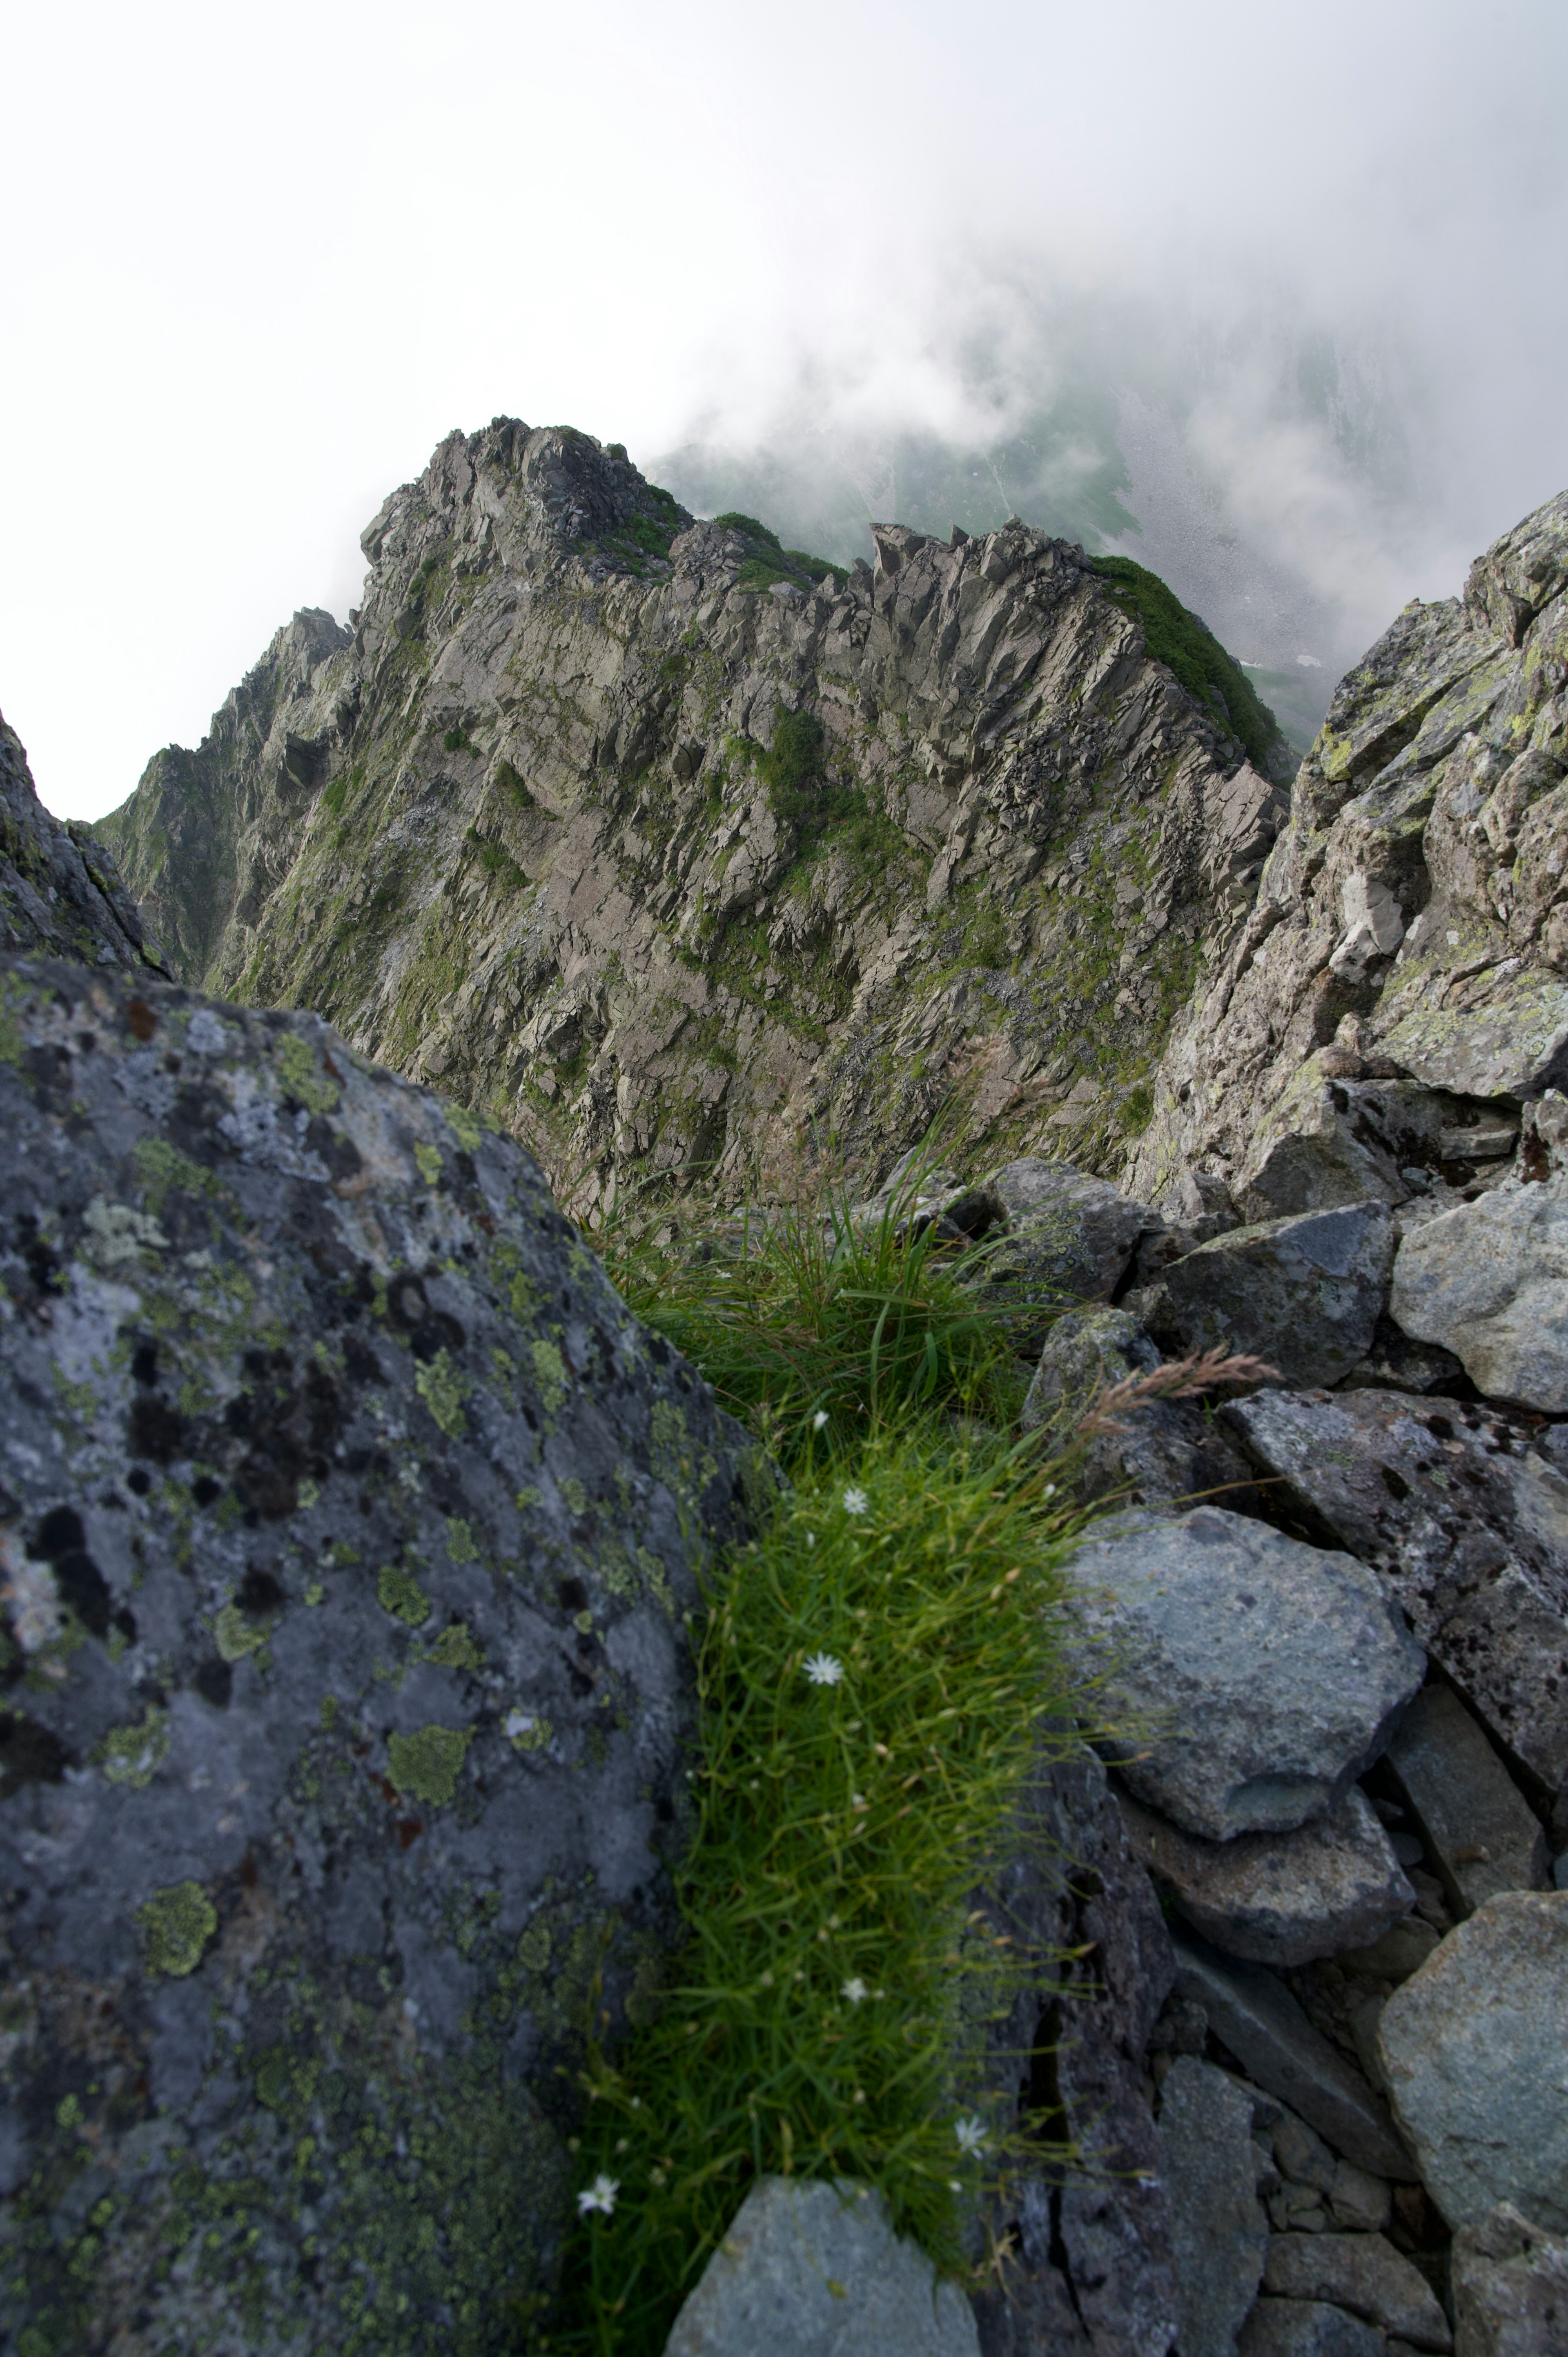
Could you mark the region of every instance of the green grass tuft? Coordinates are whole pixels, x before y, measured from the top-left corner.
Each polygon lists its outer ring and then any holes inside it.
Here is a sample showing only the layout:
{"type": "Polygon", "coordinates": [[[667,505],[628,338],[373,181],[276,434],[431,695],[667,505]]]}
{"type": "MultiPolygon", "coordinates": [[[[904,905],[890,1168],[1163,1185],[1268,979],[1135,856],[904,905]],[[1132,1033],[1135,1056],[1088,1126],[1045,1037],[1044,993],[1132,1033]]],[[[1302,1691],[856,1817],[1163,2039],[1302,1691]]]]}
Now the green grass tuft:
{"type": "Polygon", "coordinates": [[[1262,703],[1241,669],[1197,616],[1188,611],[1160,577],[1127,557],[1110,556],[1088,559],[1090,568],[1112,583],[1113,595],[1140,619],[1149,653],[1168,667],[1187,691],[1223,718],[1240,741],[1250,759],[1263,771],[1281,748],[1281,733],[1273,712],[1262,703]]]}
{"type": "Polygon", "coordinates": [[[631,2009],[640,2025],[614,2061],[596,2050],[585,2080],[586,2126],[573,2146],[582,2190],[613,2180],[612,2202],[575,2220],[549,2350],[657,2357],[677,2310],[758,2172],[854,2178],[882,2189],[898,2222],[950,2272],[963,2274],[962,2222],[1027,2144],[1037,2160],[1049,2124],[1019,2120],[983,2070],[986,2036],[1039,1962],[1000,1935],[975,1897],[1016,1843],[1027,1782],[1071,1726],[1058,1624],[1062,1564],[1082,1527],[1059,1469],[1012,1437],[1020,1389],[1004,1317],[975,1285],[990,1260],[984,1243],[955,1256],[929,1227],[913,1233],[914,1170],[876,1217],[854,1219],[842,1184],[769,1214],[749,1213],[652,1242],[626,1217],[599,1239],[610,1273],[633,1310],[681,1347],[787,1467],[790,1481],[762,1535],[718,1569],[694,1631],[700,1729],[691,1769],[692,1823],[674,1874],[686,1942],[631,2009]]]}

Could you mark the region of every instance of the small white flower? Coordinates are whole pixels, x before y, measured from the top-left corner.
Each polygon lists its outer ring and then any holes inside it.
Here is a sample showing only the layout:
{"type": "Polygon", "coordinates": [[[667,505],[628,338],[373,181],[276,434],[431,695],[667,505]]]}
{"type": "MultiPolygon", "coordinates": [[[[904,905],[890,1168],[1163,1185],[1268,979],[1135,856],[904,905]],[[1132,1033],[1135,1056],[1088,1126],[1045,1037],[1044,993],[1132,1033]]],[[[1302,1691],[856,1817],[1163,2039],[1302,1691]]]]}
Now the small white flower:
{"type": "Polygon", "coordinates": [[[859,1976],[852,1976],[842,1985],[841,1995],[851,2005],[857,2006],[865,1998],[868,1993],[866,1986],[859,1976]]]}
{"type": "Polygon", "coordinates": [[[589,2188],[577,2193],[578,2212],[584,2216],[597,2211],[607,2216],[613,2214],[619,2190],[619,2181],[601,2172],[589,2188]]]}
{"type": "Polygon", "coordinates": [[[819,1652],[807,1659],[804,1664],[805,1674],[810,1682],[816,1685],[835,1686],[841,1682],[843,1674],[842,1663],[826,1652],[819,1652]]]}
{"type": "Polygon", "coordinates": [[[984,2125],[978,2115],[971,2115],[959,2119],[955,2124],[955,2136],[961,2153],[966,2157],[973,2157],[983,2151],[985,2141],[984,2125]]]}
{"type": "Polygon", "coordinates": [[[868,1502],[865,1491],[858,1487],[849,1487],[843,1494],[843,1504],[844,1512],[852,1516],[862,1516],[867,1512],[868,1502]]]}
{"type": "Polygon", "coordinates": [[[819,1409],[812,1416],[812,1430],[818,1432],[822,1431],[827,1425],[829,1421],[828,1412],[824,1409],[819,1409]]]}
{"type": "Polygon", "coordinates": [[[961,2193],[964,2190],[961,2181],[957,2179],[949,2180],[949,2189],[956,2193],[961,2193]]]}
{"type": "Polygon", "coordinates": [[[1056,1484],[1048,1483],[1044,1486],[1042,1493],[1043,1498],[1049,1499],[1057,1494],[1056,1484]]]}

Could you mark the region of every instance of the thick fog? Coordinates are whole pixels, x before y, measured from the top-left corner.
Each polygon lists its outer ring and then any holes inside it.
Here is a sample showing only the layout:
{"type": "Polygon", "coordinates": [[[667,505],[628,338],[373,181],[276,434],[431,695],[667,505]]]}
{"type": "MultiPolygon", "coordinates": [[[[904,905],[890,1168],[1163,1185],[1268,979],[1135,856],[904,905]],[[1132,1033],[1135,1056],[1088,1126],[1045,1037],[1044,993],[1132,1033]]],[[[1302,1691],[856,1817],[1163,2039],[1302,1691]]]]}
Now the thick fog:
{"type": "Polygon", "coordinates": [[[1034,0],[976,8],[804,0],[787,12],[686,0],[667,5],[277,5],[263,14],[163,4],[134,12],[89,4],[10,22],[0,201],[5,335],[0,373],[0,707],[28,746],[42,794],[57,813],[91,816],[122,801],[157,745],[199,740],[209,715],[297,605],[348,610],[362,577],[357,531],[446,431],[508,413],[616,438],[694,507],[742,506],[826,555],[863,545],[867,518],[986,525],[1014,511],[1160,569],[1306,729],[1338,671],[1411,597],[1453,594],[1479,548],[1568,481],[1563,114],[1568,17],[1553,0],[1302,6],[1034,0]]]}

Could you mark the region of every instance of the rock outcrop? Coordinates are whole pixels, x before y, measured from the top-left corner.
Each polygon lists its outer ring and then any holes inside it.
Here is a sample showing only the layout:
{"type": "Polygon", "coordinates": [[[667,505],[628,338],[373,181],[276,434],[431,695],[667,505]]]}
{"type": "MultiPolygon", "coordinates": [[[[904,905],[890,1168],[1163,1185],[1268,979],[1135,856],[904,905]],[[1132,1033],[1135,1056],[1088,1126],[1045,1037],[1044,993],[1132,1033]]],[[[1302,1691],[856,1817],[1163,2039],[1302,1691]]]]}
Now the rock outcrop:
{"type": "Polygon", "coordinates": [[[56,822],[39,802],[22,745],[0,715],[0,953],[60,956],[93,965],[143,970],[168,978],[161,950],[146,937],[139,910],[121,879],[113,858],[102,841],[82,823],[56,822]]]}
{"type": "Polygon", "coordinates": [[[700,523],[644,481],[618,447],[501,420],[442,444],[421,479],[392,494],[363,537],[371,572],[350,638],[321,613],[298,614],[219,714],[198,752],[163,751],[103,832],[167,942],[182,979],[252,1002],[314,1006],[361,1049],[497,1114],[589,1197],[618,1170],[683,1172],[735,1190],[759,1160],[777,1173],[815,1127],[883,1170],[950,1096],[963,1100],[999,1162],[1033,1146],[1114,1164],[1146,1110],[1145,1072],[1200,959],[1220,955],[1283,813],[1283,788],[1248,759],[1218,705],[1189,694],[1152,651],[1126,584],[1022,523],[947,546],[895,525],[877,529],[875,568],[813,572],[745,518],[700,523]]]}
{"type": "Polygon", "coordinates": [[[692,1702],[684,1623],[710,1549],[748,1529],[758,1455],[681,1359],[634,1323],[521,1148],[468,1113],[361,1062],[317,1017],[251,1014],[108,965],[0,963],[0,1889],[5,1895],[0,2165],[10,2215],[0,2254],[0,2310],[22,2348],[497,2350],[546,2296],[571,2189],[570,2134],[592,2004],[611,2036],[649,2000],[674,1917],[660,1844],[680,1835],[692,1702]]]}
{"type": "Polygon", "coordinates": [[[1448,1167],[1456,1178],[1509,1152],[1521,1105],[1568,1076],[1568,492],[1532,513],[1475,563],[1462,598],[1412,604],[1339,685],[1321,734],[1294,782],[1290,814],[1233,942],[1178,1020],[1154,1084],[1154,1114],[1126,1171],[1132,1192],[1157,1200],[1170,1176],[1197,1167],[1261,1189],[1277,1211],[1373,1195],[1397,1201],[1419,1190],[1421,1168],[1448,1167]],[[1431,1125],[1414,1182],[1402,1174],[1399,1107],[1375,1109],[1358,1142],[1355,1084],[1403,1081],[1437,1094],[1448,1119],[1431,1125]],[[1298,1200],[1314,1169],[1326,1192],[1298,1200]],[[1323,1140],[1338,1116],[1342,1144],[1331,1152],[1323,1140]],[[1281,1200],[1293,1169],[1298,1200],[1281,1200]],[[1318,1141],[1278,1152],[1290,1136],[1318,1141]]]}

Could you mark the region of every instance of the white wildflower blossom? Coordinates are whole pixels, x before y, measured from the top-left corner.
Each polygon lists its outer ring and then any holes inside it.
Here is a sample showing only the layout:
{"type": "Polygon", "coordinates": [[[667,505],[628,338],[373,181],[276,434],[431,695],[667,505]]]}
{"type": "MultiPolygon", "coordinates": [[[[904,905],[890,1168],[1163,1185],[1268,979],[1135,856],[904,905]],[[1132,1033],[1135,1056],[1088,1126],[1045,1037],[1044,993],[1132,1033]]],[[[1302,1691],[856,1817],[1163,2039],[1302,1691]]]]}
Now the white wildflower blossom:
{"type": "Polygon", "coordinates": [[[597,2211],[607,2217],[613,2214],[619,2190],[619,2181],[604,2173],[599,2173],[590,2187],[576,2195],[580,2215],[585,2215],[597,2211]]]}
{"type": "Polygon", "coordinates": [[[863,1516],[868,1511],[868,1500],[865,1491],[857,1487],[849,1487],[844,1491],[842,1502],[845,1512],[853,1516],[863,1516]]]}
{"type": "Polygon", "coordinates": [[[824,1409],[820,1409],[812,1415],[812,1429],[818,1432],[822,1431],[827,1425],[829,1421],[828,1412],[824,1409]]]}
{"type": "Polygon", "coordinates": [[[843,1983],[841,1989],[841,1996],[853,2006],[858,2006],[868,1995],[866,1985],[859,1976],[852,1976],[843,1983]]]}
{"type": "Polygon", "coordinates": [[[978,2115],[972,2115],[960,2119],[955,2124],[955,2136],[961,2153],[966,2157],[975,2157],[983,2150],[985,2143],[985,2131],[983,2123],[978,2115]]]}
{"type": "Polygon", "coordinates": [[[805,1674],[810,1682],[815,1685],[836,1686],[843,1677],[843,1665],[836,1658],[825,1652],[819,1652],[807,1659],[804,1664],[805,1674]]]}

